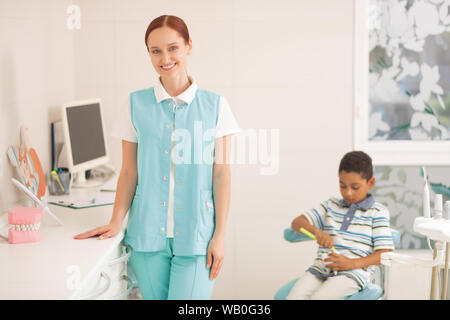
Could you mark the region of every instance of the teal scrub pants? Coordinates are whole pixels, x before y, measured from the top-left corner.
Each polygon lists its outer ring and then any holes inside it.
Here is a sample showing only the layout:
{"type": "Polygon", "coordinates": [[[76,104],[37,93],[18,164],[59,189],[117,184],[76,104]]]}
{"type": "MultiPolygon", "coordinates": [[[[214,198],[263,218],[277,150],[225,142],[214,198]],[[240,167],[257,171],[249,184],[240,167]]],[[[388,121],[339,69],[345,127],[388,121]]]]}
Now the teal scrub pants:
{"type": "Polygon", "coordinates": [[[173,238],[167,238],[165,250],[154,252],[139,252],[132,250],[128,264],[135,276],[142,295],[145,300],[205,300],[210,299],[215,281],[209,279],[210,268],[206,268],[206,255],[182,256],[177,256],[173,255],[173,238]]]}

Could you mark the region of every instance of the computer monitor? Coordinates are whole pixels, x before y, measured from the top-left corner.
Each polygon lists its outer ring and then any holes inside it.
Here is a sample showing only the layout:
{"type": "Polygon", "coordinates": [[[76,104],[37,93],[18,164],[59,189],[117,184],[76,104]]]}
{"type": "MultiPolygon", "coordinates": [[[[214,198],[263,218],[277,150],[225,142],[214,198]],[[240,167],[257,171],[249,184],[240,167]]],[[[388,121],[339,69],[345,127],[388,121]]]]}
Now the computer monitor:
{"type": "Polygon", "coordinates": [[[101,102],[100,99],[89,99],[87,100],[69,102],[62,105],[62,121],[64,136],[64,141],[67,158],[69,172],[74,176],[73,187],[91,187],[101,185],[98,181],[86,181],[85,176],[85,171],[109,162],[105,127],[102,112],[101,102]]]}

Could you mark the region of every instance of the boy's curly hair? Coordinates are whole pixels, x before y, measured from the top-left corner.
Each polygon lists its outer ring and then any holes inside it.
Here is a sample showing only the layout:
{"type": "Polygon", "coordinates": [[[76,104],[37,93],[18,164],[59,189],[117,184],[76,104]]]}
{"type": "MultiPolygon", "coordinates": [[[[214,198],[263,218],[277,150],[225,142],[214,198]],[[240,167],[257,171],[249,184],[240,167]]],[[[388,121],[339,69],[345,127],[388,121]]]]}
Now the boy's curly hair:
{"type": "Polygon", "coordinates": [[[353,151],[346,153],[340,162],[338,174],[342,171],[351,172],[355,172],[360,174],[362,178],[367,180],[371,179],[373,175],[373,171],[372,160],[370,156],[365,153],[361,151],[353,151]]]}

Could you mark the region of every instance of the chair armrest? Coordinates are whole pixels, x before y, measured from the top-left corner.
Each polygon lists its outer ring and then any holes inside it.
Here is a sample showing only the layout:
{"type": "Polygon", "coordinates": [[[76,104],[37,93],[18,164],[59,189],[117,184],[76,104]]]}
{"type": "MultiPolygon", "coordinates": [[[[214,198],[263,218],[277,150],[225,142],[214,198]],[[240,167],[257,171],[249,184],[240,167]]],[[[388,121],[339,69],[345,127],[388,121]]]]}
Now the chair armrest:
{"type": "Polygon", "coordinates": [[[308,240],[313,240],[307,236],[296,232],[291,228],[286,228],[284,231],[284,239],[289,242],[300,242],[308,240]]]}

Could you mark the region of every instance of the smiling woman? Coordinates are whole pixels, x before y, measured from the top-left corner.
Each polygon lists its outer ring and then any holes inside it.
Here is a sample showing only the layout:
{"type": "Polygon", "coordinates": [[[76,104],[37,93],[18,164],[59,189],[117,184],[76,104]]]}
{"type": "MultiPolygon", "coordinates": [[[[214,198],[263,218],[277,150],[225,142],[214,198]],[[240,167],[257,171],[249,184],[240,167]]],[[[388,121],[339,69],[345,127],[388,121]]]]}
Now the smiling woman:
{"type": "Polygon", "coordinates": [[[178,17],[165,15],[157,18],[150,23],[145,34],[145,43],[152,64],[159,77],[154,87],[136,91],[130,94],[130,102],[116,127],[116,136],[123,140],[123,158],[111,223],[75,237],[81,239],[97,235],[102,239],[116,235],[125,216],[129,212],[124,242],[132,248],[128,267],[135,275],[144,299],[209,299],[224,259],[225,232],[230,198],[230,165],[223,159],[229,159],[228,154],[219,150],[231,150],[230,135],[240,131],[225,98],[213,92],[198,88],[196,82],[187,72],[187,62],[192,50],[192,42],[186,24],[178,17]],[[207,132],[211,139],[204,139],[200,132],[207,132]],[[207,160],[198,157],[198,149],[207,160]]]}
{"type": "MultiPolygon", "coordinates": [[[[153,67],[161,77],[161,81],[170,96],[177,96],[187,89],[192,83],[187,74],[187,59],[192,50],[192,41],[189,37],[188,40],[181,34],[167,25],[158,26],[158,24],[152,26],[153,22],[147,29],[149,36],[146,43],[153,67]]],[[[182,28],[184,34],[188,35],[187,28],[182,28]]],[[[164,23],[166,18],[160,22],[164,23]]]]}
{"type": "Polygon", "coordinates": [[[157,18],[150,23],[145,34],[145,42],[154,68],[161,77],[161,80],[167,91],[172,96],[176,96],[185,90],[191,83],[186,71],[187,65],[187,57],[191,54],[192,46],[192,41],[189,35],[188,29],[184,21],[177,16],[164,15],[157,18]],[[164,82],[167,75],[172,75],[178,84],[174,85],[181,91],[174,91],[174,86],[164,82]],[[184,83],[184,86],[180,86],[179,83],[184,83]]]}

